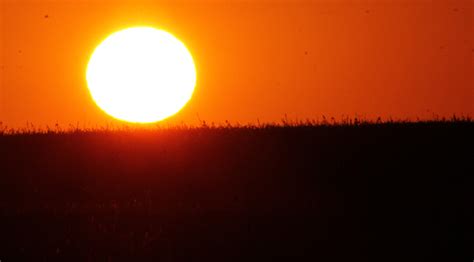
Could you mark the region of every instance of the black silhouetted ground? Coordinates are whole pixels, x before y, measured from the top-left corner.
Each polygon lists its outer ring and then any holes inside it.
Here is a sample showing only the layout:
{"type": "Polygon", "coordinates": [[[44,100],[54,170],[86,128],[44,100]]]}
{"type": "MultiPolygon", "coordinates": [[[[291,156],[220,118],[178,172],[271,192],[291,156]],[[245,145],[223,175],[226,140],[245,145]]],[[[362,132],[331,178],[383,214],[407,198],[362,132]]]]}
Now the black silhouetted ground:
{"type": "Polygon", "coordinates": [[[473,144],[474,124],[468,121],[460,122],[394,123],[347,126],[307,126],[252,128],[207,128],[160,131],[75,132],[64,134],[21,134],[0,136],[0,261],[50,261],[56,259],[66,261],[121,261],[269,261],[273,260],[298,261],[457,261],[461,258],[472,260],[473,240],[473,144]]]}

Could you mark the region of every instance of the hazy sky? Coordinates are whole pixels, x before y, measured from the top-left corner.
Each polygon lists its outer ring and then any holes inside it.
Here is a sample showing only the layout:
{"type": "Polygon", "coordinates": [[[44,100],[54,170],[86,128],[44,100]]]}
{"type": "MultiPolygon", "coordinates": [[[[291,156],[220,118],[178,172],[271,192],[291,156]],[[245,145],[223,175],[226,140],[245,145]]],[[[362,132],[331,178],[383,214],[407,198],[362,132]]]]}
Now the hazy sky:
{"type": "Polygon", "coordinates": [[[198,72],[198,82],[193,98],[183,110],[167,122],[172,123],[180,122],[195,123],[200,119],[218,122],[228,120],[232,122],[280,121],[285,114],[291,119],[321,118],[322,115],[340,117],[344,115],[352,116],[408,118],[429,117],[433,114],[449,116],[454,113],[474,116],[474,25],[472,0],[403,0],[351,1],[347,0],[305,1],[284,0],[276,1],[196,1],[91,1],[24,1],[0,0],[0,121],[10,126],[24,126],[27,121],[39,125],[70,124],[101,125],[114,120],[101,111],[91,100],[85,81],[86,66],[93,49],[108,35],[123,28],[140,25],[154,26],[171,32],[185,43],[193,54],[198,72]]]}

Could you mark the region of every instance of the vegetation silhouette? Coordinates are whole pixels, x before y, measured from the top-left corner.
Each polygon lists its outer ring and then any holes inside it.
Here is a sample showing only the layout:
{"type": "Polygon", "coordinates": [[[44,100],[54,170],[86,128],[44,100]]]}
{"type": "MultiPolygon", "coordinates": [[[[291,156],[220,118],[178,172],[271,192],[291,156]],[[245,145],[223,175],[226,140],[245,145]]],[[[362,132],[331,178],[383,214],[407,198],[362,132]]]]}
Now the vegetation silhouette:
{"type": "Polygon", "coordinates": [[[318,122],[311,121],[237,126],[204,124],[199,127],[182,126],[146,130],[133,128],[88,130],[78,128],[62,129],[58,126],[52,129],[15,130],[0,127],[0,260],[70,260],[117,261],[133,259],[139,261],[210,261],[280,260],[299,261],[450,261],[471,256],[472,237],[468,229],[472,224],[472,156],[474,123],[468,118],[424,122],[360,121],[338,122],[326,118],[318,122]]]}

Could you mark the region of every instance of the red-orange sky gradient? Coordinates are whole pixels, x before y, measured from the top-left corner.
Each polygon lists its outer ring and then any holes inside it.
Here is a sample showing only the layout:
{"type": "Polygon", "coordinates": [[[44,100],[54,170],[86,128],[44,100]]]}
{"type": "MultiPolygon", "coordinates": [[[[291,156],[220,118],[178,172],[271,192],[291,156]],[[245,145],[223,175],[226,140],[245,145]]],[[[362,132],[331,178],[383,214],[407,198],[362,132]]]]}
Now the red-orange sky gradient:
{"type": "Polygon", "coordinates": [[[198,119],[217,122],[225,121],[245,123],[280,121],[286,113],[289,119],[318,119],[323,115],[336,117],[357,115],[371,119],[378,117],[407,118],[460,115],[474,115],[474,28],[472,0],[351,0],[315,0],[311,1],[283,0],[273,1],[269,0],[241,1],[234,0],[124,1],[88,0],[78,1],[0,0],[0,92],[0,121],[11,127],[25,126],[27,121],[38,126],[61,124],[101,125],[115,121],[100,110],[92,101],[86,85],[85,72],[88,59],[97,45],[111,33],[130,26],[145,25],[167,30],[182,40],[193,54],[198,72],[198,81],[193,98],[182,111],[163,123],[198,123],[198,119]]]}

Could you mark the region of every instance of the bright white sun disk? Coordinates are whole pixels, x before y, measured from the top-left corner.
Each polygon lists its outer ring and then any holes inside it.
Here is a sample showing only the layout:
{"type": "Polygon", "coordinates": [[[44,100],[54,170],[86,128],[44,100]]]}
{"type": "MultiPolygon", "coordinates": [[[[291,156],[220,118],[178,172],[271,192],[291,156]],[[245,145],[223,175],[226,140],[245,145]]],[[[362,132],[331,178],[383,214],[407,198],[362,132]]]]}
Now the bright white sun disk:
{"type": "Polygon", "coordinates": [[[183,43],[167,32],[148,27],[135,27],[116,32],[103,41],[96,49],[90,59],[86,75],[88,86],[93,99],[100,108],[115,118],[129,122],[148,123],[162,120],[178,112],[190,99],[193,93],[196,82],[196,72],[192,56],[183,43]]]}

